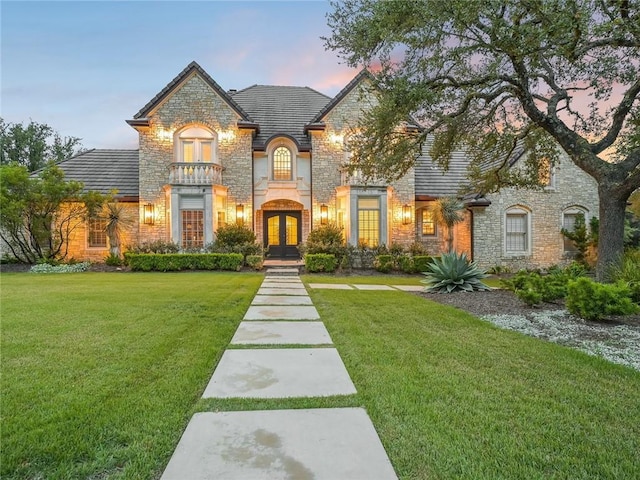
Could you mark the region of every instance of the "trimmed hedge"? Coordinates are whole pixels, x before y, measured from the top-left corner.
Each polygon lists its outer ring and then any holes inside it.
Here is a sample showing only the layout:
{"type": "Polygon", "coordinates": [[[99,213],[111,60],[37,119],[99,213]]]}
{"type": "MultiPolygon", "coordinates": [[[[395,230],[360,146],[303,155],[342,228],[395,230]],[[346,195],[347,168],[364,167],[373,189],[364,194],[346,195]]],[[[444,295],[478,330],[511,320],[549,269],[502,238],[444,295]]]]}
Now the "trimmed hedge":
{"type": "Polygon", "coordinates": [[[374,267],[376,271],[383,273],[387,273],[391,272],[394,268],[394,257],[391,255],[377,255],[374,261],[374,267]]]}
{"type": "Polygon", "coordinates": [[[127,253],[125,256],[127,262],[133,271],[160,271],[165,272],[169,271],[192,270],[222,270],[239,271],[243,264],[243,255],[236,253],[222,254],[218,253],[204,254],[137,254],[127,253]]]}
{"type": "Polygon", "coordinates": [[[305,268],[307,272],[333,272],[336,270],[338,262],[335,255],[329,254],[317,253],[319,254],[306,254],[304,258],[305,258],[305,268]]]}
{"type": "Polygon", "coordinates": [[[406,273],[422,273],[428,271],[428,266],[431,261],[434,257],[428,255],[408,256],[404,256],[400,257],[399,262],[399,266],[402,271],[406,273]]]}

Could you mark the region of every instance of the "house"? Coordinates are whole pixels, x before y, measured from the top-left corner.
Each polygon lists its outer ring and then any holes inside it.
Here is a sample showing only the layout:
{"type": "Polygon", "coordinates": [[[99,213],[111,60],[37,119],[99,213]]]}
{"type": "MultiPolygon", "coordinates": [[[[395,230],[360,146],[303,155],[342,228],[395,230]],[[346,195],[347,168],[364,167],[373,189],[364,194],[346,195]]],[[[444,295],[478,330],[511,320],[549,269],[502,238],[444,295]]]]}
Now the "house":
{"type": "MultiPolygon", "coordinates": [[[[363,70],[333,98],[307,87],[253,85],[242,90],[224,90],[194,61],[126,122],[139,133],[139,150],[91,150],[60,163],[67,177],[83,181],[86,187],[106,193],[116,188],[120,202],[129,206],[136,220],[124,243],[164,240],[180,244],[184,248],[200,248],[214,241],[217,228],[228,223],[241,223],[252,229],[273,258],[298,258],[298,245],[306,239],[310,231],[330,222],[342,228],[348,244],[369,246],[423,242],[434,255],[442,250],[444,234],[434,221],[428,206],[438,197],[456,194],[465,181],[466,158],[461,151],[453,156],[447,173],[432,163],[426,152],[403,178],[390,184],[376,179],[365,183],[357,173],[350,175],[343,168],[350,158],[344,140],[369,102],[366,89],[370,74],[363,70]]],[[[596,183],[564,156],[554,170],[545,192],[505,189],[498,194],[466,198],[466,220],[455,228],[455,248],[469,253],[481,266],[532,267],[559,263],[571,256],[572,246],[565,242],[559,230],[569,225],[581,211],[588,218],[598,210],[596,183]]],[[[108,254],[107,241],[100,219],[90,219],[71,241],[71,256],[101,261],[108,254]]]]}

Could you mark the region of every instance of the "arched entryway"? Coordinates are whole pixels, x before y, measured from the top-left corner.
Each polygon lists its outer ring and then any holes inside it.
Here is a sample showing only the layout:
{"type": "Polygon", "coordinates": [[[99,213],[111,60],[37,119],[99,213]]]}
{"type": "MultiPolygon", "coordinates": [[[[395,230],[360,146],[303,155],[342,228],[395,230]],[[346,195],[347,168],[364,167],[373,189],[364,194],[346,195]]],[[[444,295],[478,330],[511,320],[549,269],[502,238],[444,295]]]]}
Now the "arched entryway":
{"type": "Polygon", "coordinates": [[[298,247],[302,241],[303,228],[303,206],[297,202],[285,200],[277,200],[263,204],[261,210],[262,222],[262,236],[263,244],[267,249],[267,255],[269,259],[297,259],[300,257],[298,247]]]}

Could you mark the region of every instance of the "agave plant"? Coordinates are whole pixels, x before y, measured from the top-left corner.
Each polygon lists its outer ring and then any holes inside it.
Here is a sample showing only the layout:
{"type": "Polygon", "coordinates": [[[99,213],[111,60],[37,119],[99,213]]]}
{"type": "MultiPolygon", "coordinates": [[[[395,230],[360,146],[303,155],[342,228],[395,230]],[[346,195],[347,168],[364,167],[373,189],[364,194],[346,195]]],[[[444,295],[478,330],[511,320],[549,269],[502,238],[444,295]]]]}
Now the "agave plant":
{"type": "Polygon", "coordinates": [[[448,293],[459,291],[490,290],[490,287],[481,282],[482,277],[486,279],[487,275],[483,270],[479,269],[475,263],[469,261],[465,253],[450,252],[444,254],[439,258],[434,258],[429,265],[429,270],[423,273],[426,278],[421,282],[428,285],[425,291],[440,293],[448,293]]]}

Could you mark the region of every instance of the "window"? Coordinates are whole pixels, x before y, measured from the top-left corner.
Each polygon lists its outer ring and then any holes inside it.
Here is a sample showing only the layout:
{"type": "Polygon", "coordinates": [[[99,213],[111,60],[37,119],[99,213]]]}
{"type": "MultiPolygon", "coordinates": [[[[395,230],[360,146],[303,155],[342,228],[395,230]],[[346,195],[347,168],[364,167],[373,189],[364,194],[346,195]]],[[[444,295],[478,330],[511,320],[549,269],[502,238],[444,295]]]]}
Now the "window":
{"type": "Polygon", "coordinates": [[[507,211],[505,219],[505,249],[507,254],[527,254],[529,251],[529,243],[530,237],[529,232],[530,228],[529,221],[529,212],[521,208],[512,208],[507,211]]]}
{"type": "Polygon", "coordinates": [[[540,184],[546,188],[551,189],[555,188],[555,167],[551,163],[550,159],[544,158],[540,160],[538,171],[538,179],[540,184]]]}
{"type": "Polygon", "coordinates": [[[193,163],[194,162],[215,162],[215,151],[216,137],[212,132],[200,127],[190,127],[179,133],[178,140],[179,150],[177,153],[178,160],[181,162],[193,163]]]}
{"type": "Polygon", "coordinates": [[[433,211],[427,208],[422,210],[422,235],[436,235],[436,226],[433,211]]]}
{"type": "Polygon", "coordinates": [[[273,180],[280,181],[287,181],[292,180],[292,155],[290,149],[284,146],[278,146],[273,153],[273,180]]]}
{"type": "MultiPolygon", "coordinates": [[[[586,216],[583,210],[574,208],[563,212],[563,219],[562,224],[564,229],[572,233],[579,221],[584,227],[586,223],[586,216]]],[[[578,250],[574,242],[565,236],[563,234],[564,252],[569,253],[576,253],[578,250]]]]}
{"type": "Polygon", "coordinates": [[[379,245],[380,239],[380,205],[379,198],[361,197],[358,200],[358,244],[370,247],[375,247],[379,245]]]}
{"type": "Polygon", "coordinates": [[[204,214],[203,210],[181,210],[182,244],[182,248],[202,248],[204,245],[204,214]]]}
{"type": "Polygon", "coordinates": [[[107,236],[106,231],[107,221],[106,219],[93,217],[88,219],[88,247],[97,248],[107,248],[107,236]]]}

